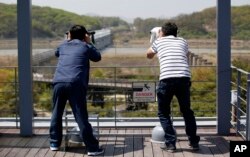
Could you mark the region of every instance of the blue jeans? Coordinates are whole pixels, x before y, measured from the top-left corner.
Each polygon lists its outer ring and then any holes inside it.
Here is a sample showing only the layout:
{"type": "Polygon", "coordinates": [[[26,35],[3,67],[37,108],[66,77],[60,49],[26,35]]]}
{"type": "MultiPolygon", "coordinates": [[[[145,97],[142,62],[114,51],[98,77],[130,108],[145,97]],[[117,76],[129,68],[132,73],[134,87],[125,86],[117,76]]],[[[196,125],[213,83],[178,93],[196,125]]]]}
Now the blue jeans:
{"type": "Polygon", "coordinates": [[[51,121],[50,128],[50,141],[51,143],[55,143],[60,146],[62,139],[62,118],[67,100],[68,100],[75,118],[80,130],[80,135],[84,142],[88,151],[94,151],[98,149],[99,148],[99,144],[98,140],[94,137],[91,124],[90,124],[88,120],[88,116],[86,100],[86,87],[83,86],[79,83],[55,83],[53,89],[53,105],[51,121]]]}
{"type": "Polygon", "coordinates": [[[184,119],[185,125],[185,130],[189,140],[191,144],[195,144],[199,142],[199,138],[196,134],[197,128],[195,117],[193,112],[190,107],[190,87],[191,85],[190,78],[186,77],[181,77],[183,78],[173,78],[165,79],[160,81],[157,89],[158,107],[158,115],[160,120],[161,126],[162,126],[165,133],[165,143],[167,144],[171,144],[175,145],[176,143],[176,133],[174,128],[173,127],[172,121],[170,116],[171,114],[171,102],[173,98],[174,94],[176,96],[179,104],[180,110],[184,119]]]}

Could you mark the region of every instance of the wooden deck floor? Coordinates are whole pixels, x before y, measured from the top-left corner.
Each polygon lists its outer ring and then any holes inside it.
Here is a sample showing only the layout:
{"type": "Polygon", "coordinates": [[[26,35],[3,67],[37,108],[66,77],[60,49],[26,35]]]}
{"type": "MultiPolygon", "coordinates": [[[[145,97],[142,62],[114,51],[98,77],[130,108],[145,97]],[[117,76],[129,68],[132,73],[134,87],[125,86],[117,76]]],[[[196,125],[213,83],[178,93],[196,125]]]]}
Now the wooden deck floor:
{"type": "MultiPolygon", "coordinates": [[[[113,128],[105,129],[104,128],[100,130],[100,145],[105,149],[105,153],[101,156],[129,157],[183,157],[204,156],[229,157],[229,141],[242,141],[241,137],[237,136],[233,133],[229,136],[219,136],[214,133],[215,129],[207,128],[199,128],[198,133],[201,137],[200,146],[200,150],[194,152],[190,150],[187,146],[188,141],[183,128],[177,128],[178,139],[177,146],[177,151],[173,153],[166,152],[161,150],[159,146],[161,144],[153,143],[151,141],[151,134],[152,128],[132,129],[134,128],[120,129],[115,129],[113,128]]],[[[35,129],[34,131],[35,135],[31,137],[19,137],[19,129],[0,129],[0,157],[83,157],[87,156],[84,146],[70,145],[66,151],[64,151],[63,147],[58,151],[50,151],[49,146],[49,142],[48,129],[35,129]]]]}

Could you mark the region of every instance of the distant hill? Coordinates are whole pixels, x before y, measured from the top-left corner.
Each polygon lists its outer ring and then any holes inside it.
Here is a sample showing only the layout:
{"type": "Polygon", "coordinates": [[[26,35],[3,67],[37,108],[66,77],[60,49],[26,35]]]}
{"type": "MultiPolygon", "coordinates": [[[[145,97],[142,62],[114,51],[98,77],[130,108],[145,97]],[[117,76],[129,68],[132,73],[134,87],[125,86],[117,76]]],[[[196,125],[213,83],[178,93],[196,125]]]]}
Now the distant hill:
{"type": "MultiPolygon", "coordinates": [[[[124,21],[117,17],[95,17],[80,15],[62,10],[48,7],[44,7],[32,6],[32,33],[34,38],[54,38],[63,37],[65,32],[74,24],[79,24],[83,25],[87,27],[87,29],[94,30],[100,29],[104,27],[113,27],[122,25],[128,29],[129,28],[128,24],[124,21]]],[[[1,18],[0,27],[0,39],[16,38],[17,34],[17,24],[16,9],[16,5],[9,5],[0,3],[0,20],[1,18]]]]}
{"type": "MultiPolygon", "coordinates": [[[[215,37],[216,33],[216,9],[214,6],[213,8],[209,8],[204,10],[200,12],[193,13],[189,15],[181,15],[173,19],[174,20],[178,23],[181,28],[181,32],[183,36],[192,36],[197,37],[201,36],[211,38],[215,37]]],[[[249,40],[250,38],[250,5],[246,5],[244,6],[236,7],[232,7],[231,10],[231,19],[232,27],[231,25],[232,34],[232,38],[235,39],[245,39],[249,40]]]]}
{"type": "MultiPolygon", "coordinates": [[[[179,35],[184,37],[187,38],[215,38],[216,34],[216,8],[214,7],[212,8],[208,8],[204,10],[199,12],[195,12],[191,14],[185,14],[169,19],[153,19],[155,18],[144,19],[138,18],[134,20],[134,24],[137,31],[137,35],[141,37],[146,36],[148,36],[148,32],[154,27],[156,26],[160,26],[167,21],[175,21],[178,26],[180,30],[180,31],[179,35]]],[[[250,5],[244,5],[246,6],[232,7],[231,11],[232,33],[232,39],[250,40],[250,5]]]]}
{"type": "MultiPolygon", "coordinates": [[[[33,38],[59,38],[63,37],[64,33],[74,24],[80,24],[84,25],[89,29],[95,30],[100,29],[106,27],[113,28],[114,33],[119,32],[114,36],[118,37],[122,37],[120,31],[130,31],[130,28],[135,28],[135,37],[147,37],[150,30],[151,29],[156,26],[160,26],[168,20],[175,21],[180,29],[180,36],[187,38],[215,38],[216,34],[216,8],[208,8],[200,12],[195,12],[191,14],[185,14],[169,19],[157,19],[153,18],[145,19],[137,18],[134,20],[133,27],[129,24],[123,20],[118,17],[99,17],[80,15],[62,10],[48,7],[44,7],[32,6],[32,28],[33,38]]],[[[244,5],[246,6],[232,7],[232,38],[235,39],[246,40],[250,40],[250,5],[244,5]]],[[[16,38],[17,34],[17,28],[16,5],[9,5],[0,3],[0,39],[7,39],[16,38]]],[[[124,37],[124,33],[122,36],[124,37]]]]}

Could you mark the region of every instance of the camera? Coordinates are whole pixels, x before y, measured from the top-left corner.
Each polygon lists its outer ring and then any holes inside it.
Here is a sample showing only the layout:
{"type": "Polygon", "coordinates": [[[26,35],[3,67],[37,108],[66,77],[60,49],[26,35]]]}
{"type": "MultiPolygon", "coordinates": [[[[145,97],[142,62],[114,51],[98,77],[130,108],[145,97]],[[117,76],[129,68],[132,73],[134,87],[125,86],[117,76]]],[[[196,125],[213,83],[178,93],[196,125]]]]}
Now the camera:
{"type": "MultiPolygon", "coordinates": [[[[88,31],[87,34],[89,34],[91,36],[91,40],[94,45],[95,43],[95,36],[94,38],[95,31],[88,31]]],[[[66,32],[65,33],[65,37],[63,37],[67,40],[71,39],[70,38],[69,34],[70,36],[69,31],[68,31],[66,32]]]]}
{"type": "Polygon", "coordinates": [[[91,37],[92,43],[95,44],[95,36],[94,38],[95,31],[88,31],[88,33],[91,37]]]}
{"type": "Polygon", "coordinates": [[[162,27],[154,27],[154,28],[150,30],[150,42],[151,44],[158,38],[160,34],[159,35],[161,28],[162,27]]]}
{"type": "Polygon", "coordinates": [[[95,31],[88,31],[88,34],[93,35],[95,34],[95,31]]]}

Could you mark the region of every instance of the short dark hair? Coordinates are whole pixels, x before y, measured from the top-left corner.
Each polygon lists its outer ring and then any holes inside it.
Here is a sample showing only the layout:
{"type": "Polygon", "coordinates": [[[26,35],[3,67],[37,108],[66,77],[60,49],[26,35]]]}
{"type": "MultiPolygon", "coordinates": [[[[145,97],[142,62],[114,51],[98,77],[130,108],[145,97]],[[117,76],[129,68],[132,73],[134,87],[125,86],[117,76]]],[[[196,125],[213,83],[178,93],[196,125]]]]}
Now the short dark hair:
{"type": "Polygon", "coordinates": [[[162,27],[162,31],[165,36],[172,35],[176,37],[177,37],[177,34],[178,28],[176,24],[172,22],[169,22],[165,23],[162,27]]]}
{"type": "Polygon", "coordinates": [[[86,28],[84,26],[80,25],[75,25],[71,27],[70,31],[70,35],[71,39],[76,39],[83,40],[85,35],[87,32],[86,28]]]}

